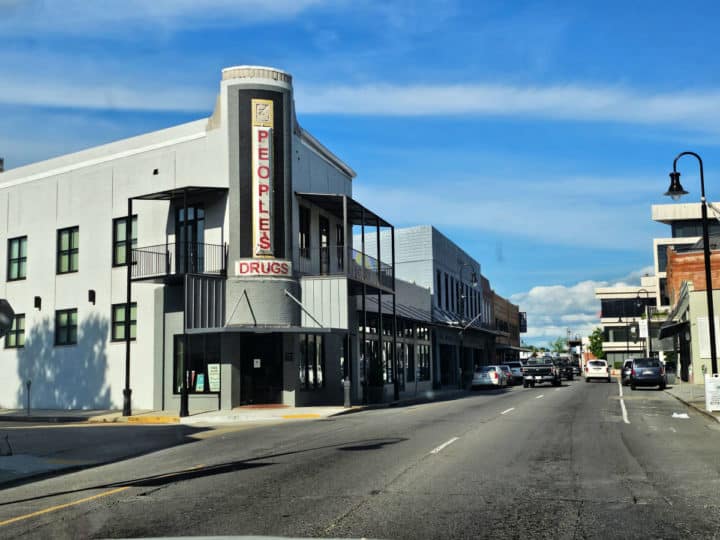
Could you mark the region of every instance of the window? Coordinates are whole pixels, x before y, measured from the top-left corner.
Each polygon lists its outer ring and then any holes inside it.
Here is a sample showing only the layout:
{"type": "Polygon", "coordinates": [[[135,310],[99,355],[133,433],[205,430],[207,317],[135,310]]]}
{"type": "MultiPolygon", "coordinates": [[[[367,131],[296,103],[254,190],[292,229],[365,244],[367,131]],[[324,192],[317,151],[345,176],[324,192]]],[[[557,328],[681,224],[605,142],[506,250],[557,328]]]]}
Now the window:
{"type": "Polygon", "coordinates": [[[25,314],[15,314],[11,328],[5,337],[5,348],[20,348],[24,347],[25,341],[25,314]]]}
{"type": "Polygon", "coordinates": [[[449,288],[449,277],[447,273],[444,274],[445,280],[445,310],[449,311],[450,309],[450,302],[449,297],[450,299],[449,288]]]}
{"type": "Polygon", "coordinates": [[[220,381],[216,379],[211,382],[210,377],[211,367],[215,368],[213,373],[219,373],[220,361],[220,334],[189,335],[188,336],[174,335],[174,394],[182,392],[182,374],[185,373],[187,391],[191,394],[210,394],[219,392],[220,381]],[[218,385],[211,388],[211,384],[218,385]]]}
{"type": "Polygon", "coordinates": [[[383,349],[382,354],[383,382],[388,384],[394,382],[393,363],[393,350],[391,341],[383,341],[382,348],[383,349]]]}
{"type": "Polygon", "coordinates": [[[416,349],[417,363],[418,381],[426,381],[430,380],[430,349],[429,345],[417,345],[416,349]]]}
{"type": "MultiPolygon", "coordinates": [[[[123,266],[127,264],[127,251],[126,246],[127,224],[127,217],[113,219],[113,266],[123,266]]],[[[137,215],[132,215],[131,242],[131,249],[137,247],[137,215]]]]}
{"type": "Polygon", "coordinates": [[[336,224],[336,229],[337,259],[338,269],[342,271],[344,267],[344,226],[341,224],[336,224]]]}
{"type": "Polygon", "coordinates": [[[65,310],[58,310],[55,314],[55,345],[69,345],[77,343],[77,309],[67,309],[65,310]]]}
{"type": "Polygon", "coordinates": [[[438,269],[436,272],[436,304],[438,308],[442,308],[442,280],[441,273],[438,269]]]}
{"type": "MultiPolygon", "coordinates": [[[[111,341],[125,341],[126,339],[125,329],[126,313],[126,303],[122,304],[114,304],[112,307],[111,318],[112,330],[111,341]]],[[[130,307],[130,340],[136,340],[136,326],[137,320],[136,316],[137,310],[137,305],[134,301],[130,307]]]]}
{"type": "Polygon", "coordinates": [[[309,207],[299,206],[299,237],[298,241],[300,256],[306,258],[310,258],[310,223],[311,219],[309,207]]]}
{"type": "Polygon", "coordinates": [[[416,375],[415,371],[416,371],[415,361],[414,346],[411,344],[399,344],[404,348],[407,360],[407,382],[414,382],[416,375]]]}
{"type": "Polygon", "coordinates": [[[21,280],[26,278],[27,250],[27,236],[15,238],[8,240],[8,256],[7,281],[21,280]]]}
{"type": "Polygon", "coordinates": [[[60,274],[78,272],[79,233],[79,226],[58,230],[57,237],[57,273],[60,274]]]}
{"type": "Polygon", "coordinates": [[[323,336],[311,334],[302,334],[300,337],[300,346],[299,373],[300,387],[306,390],[310,390],[323,388],[325,383],[324,373],[325,369],[325,359],[323,341],[323,336]]]}

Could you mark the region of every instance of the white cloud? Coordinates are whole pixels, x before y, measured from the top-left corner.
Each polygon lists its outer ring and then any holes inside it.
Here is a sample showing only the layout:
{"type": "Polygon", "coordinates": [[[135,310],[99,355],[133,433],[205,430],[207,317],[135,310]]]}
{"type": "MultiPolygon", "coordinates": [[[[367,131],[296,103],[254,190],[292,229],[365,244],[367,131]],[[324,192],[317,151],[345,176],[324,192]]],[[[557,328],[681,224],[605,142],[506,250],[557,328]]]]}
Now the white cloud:
{"type": "Polygon", "coordinates": [[[397,116],[456,116],[460,115],[536,117],[563,120],[595,121],[678,126],[716,130],[720,115],[720,91],[664,93],[653,93],[613,86],[590,86],[578,84],[521,86],[478,82],[471,84],[451,84],[437,85],[415,84],[406,85],[386,83],[346,86],[335,85],[298,87],[298,109],[305,114],[331,114],[397,116]]]}
{"type": "MultiPolygon", "coordinates": [[[[654,224],[646,218],[651,195],[645,194],[632,201],[635,184],[641,190],[653,189],[654,182],[627,181],[621,178],[556,178],[550,190],[546,183],[513,178],[503,179],[476,177],[471,181],[426,181],[416,178],[400,187],[377,189],[369,182],[354,186],[355,195],[370,208],[397,225],[409,225],[419,223],[432,223],[438,227],[461,228],[468,231],[512,234],[541,243],[580,247],[592,247],[625,250],[645,249],[652,236],[650,232],[654,224]],[[598,186],[605,186],[603,194],[612,193],[611,186],[624,185],[623,192],[628,200],[608,202],[607,196],[601,196],[598,186]]],[[[384,176],[392,176],[392,171],[386,171],[384,176]]]]}
{"type": "Polygon", "coordinates": [[[640,281],[640,277],[654,272],[651,266],[634,271],[615,281],[599,281],[589,280],[580,282],[570,286],[556,285],[534,287],[528,291],[511,295],[510,300],[520,306],[520,310],[527,312],[528,322],[528,332],[522,336],[524,341],[538,345],[545,345],[559,337],[565,337],[569,327],[573,335],[588,336],[599,324],[600,301],[594,295],[595,288],[622,285],[637,285],[640,281]]]}
{"type": "Polygon", "coordinates": [[[62,2],[35,0],[4,0],[0,5],[4,16],[0,23],[0,28],[5,36],[26,36],[35,33],[90,36],[124,35],[134,37],[130,26],[166,32],[191,27],[196,29],[210,26],[227,25],[243,25],[271,20],[292,18],[309,9],[324,4],[326,0],[127,0],[120,1],[94,0],[66,0],[62,2]]]}

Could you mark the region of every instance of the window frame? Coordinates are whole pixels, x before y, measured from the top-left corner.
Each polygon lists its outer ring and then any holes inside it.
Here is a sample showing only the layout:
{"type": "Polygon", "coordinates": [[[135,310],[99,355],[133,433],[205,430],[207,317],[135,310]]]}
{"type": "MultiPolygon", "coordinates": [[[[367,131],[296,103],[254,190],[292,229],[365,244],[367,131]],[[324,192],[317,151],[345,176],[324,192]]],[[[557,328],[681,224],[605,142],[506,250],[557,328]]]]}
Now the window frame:
{"type": "MultiPolygon", "coordinates": [[[[124,223],[126,228],[128,219],[127,216],[112,219],[112,268],[127,266],[128,255],[126,235],[120,238],[118,234],[118,225],[124,223]],[[117,251],[118,246],[124,248],[124,262],[118,262],[117,251]]],[[[137,239],[138,227],[137,229],[138,218],[137,214],[133,214],[131,218],[131,249],[137,248],[137,239]]]]}
{"type": "Polygon", "coordinates": [[[25,344],[25,338],[26,316],[24,313],[16,313],[14,316],[11,328],[6,335],[4,341],[4,349],[13,349],[24,348],[25,344]],[[20,318],[22,321],[22,328],[18,328],[18,322],[20,318]],[[18,338],[22,335],[22,343],[18,344],[18,338]]]}
{"type": "MultiPolygon", "coordinates": [[[[118,303],[111,306],[111,342],[126,342],[125,330],[126,322],[124,316],[122,320],[116,320],[116,310],[120,309],[125,314],[127,309],[127,303],[118,303]],[[122,337],[116,337],[115,329],[117,327],[122,329],[122,337]]],[[[130,341],[136,341],[137,325],[137,302],[131,302],[130,307],[130,341]],[[133,308],[135,311],[135,317],[133,320],[133,308]]]]}
{"type": "Polygon", "coordinates": [[[8,240],[7,249],[8,249],[7,256],[7,270],[6,277],[8,282],[15,281],[25,280],[27,277],[27,235],[7,239],[8,240]],[[12,257],[12,246],[14,242],[18,242],[18,256],[15,258],[12,257]],[[17,269],[18,276],[14,277],[11,276],[11,268],[14,263],[18,264],[17,269]],[[21,263],[25,263],[24,271],[21,276],[20,274],[21,263]],[[22,254],[23,241],[24,241],[25,253],[24,257],[22,254]]]}
{"type": "Polygon", "coordinates": [[[299,205],[299,209],[298,246],[300,258],[311,259],[311,212],[309,207],[303,205],[299,205]]]}
{"type": "Polygon", "coordinates": [[[79,271],[79,226],[73,226],[60,229],[57,230],[56,261],[56,274],[60,275],[63,274],[75,273],[79,271]],[[61,249],[61,238],[64,233],[69,233],[68,244],[68,248],[65,250],[61,249]],[[61,269],[61,263],[63,257],[67,257],[67,270],[63,271],[61,269]],[[77,245],[73,245],[73,233],[77,231],[77,245]],[[76,262],[77,266],[73,269],[72,265],[73,255],[77,256],[76,262]]]}
{"type": "Polygon", "coordinates": [[[70,309],[56,310],[55,313],[54,340],[54,346],[61,346],[76,345],[78,341],[78,336],[77,332],[78,326],[78,312],[77,308],[68,308],[70,309]],[[68,323],[64,326],[59,325],[60,319],[64,314],[68,317],[68,323]],[[60,338],[61,332],[65,333],[66,340],[61,342],[60,338]],[[70,321],[73,314],[75,317],[75,322],[74,324],[70,321]],[[71,331],[74,329],[74,339],[71,339],[71,331]]]}

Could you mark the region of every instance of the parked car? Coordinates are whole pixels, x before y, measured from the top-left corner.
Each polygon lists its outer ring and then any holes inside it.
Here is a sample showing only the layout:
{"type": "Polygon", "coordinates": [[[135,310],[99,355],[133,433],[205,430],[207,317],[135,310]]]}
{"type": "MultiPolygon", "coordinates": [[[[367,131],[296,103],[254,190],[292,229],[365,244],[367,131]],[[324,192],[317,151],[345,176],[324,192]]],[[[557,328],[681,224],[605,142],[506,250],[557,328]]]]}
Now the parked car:
{"type": "Polygon", "coordinates": [[[630,376],[630,386],[633,391],[638,386],[658,386],[658,390],[664,390],[667,384],[665,368],[663,364],[658,359],[652,358],[641,358],[637,359],[633,359],[630,376]]]}
{"type": "Polygon", "coordinates": [[[626,386],[629,384],[632,367],[633,359],[626,359],[623,364],[621,371],[621,385],[626,386]]]}
{"type": "Polygon", "coordinates": [[[582,370],[580,364],[578,360],[574,360],[573,366],[573,374],[577,376],[579,376],[582,374],[582,370]]]}
{"type": "Polygon", "coordinates": [[[522,370],[523,364],[518,361],[514,362],[508,362],[507,364],[510,368],[512,373],[513,379],[515,384],[519,384],[523,382],[523,375],[522,370]]]}
{"type": "Polygon", "coordinates": [[[608,364],[605,360],[591,360],[586,364],[585,371],[585,378],[586,382],[590,382],[591,379],[601,379],[605,380],[609,383],[611,380],[610,370],[608,364]]]}
{"type": "Polygon", "coordinates": [[[558,362],[558,367],[560,371],[561,377],[567,380],[572,381],[574,377],[574,373],[572,364],[570,359],[566,357],[561,357],[558,362]]]}
{"type": "Polygon", "coordinates": [[[471,384],[472,388],[492,386],[493,387],[504,388],[507,383],[505,374],[499,366],[495,365],[487,365],[476,368],[471,384]]]}
{"type": "Polygon", "coordinates": [[[505,364],[503,364],[499,366],[505,375],[507,384],[509,386],[513,386],[515,383],[513,374],[509,365],[505,364]]]}

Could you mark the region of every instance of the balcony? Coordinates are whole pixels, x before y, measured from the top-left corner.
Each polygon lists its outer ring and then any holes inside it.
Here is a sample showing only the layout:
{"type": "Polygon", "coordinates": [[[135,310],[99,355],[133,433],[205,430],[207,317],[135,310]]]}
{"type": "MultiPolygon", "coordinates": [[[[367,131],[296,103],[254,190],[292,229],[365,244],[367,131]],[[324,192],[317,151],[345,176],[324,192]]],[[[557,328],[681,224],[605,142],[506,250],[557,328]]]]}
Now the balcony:
{"type": "Polygon", "coordinates": [[[352,280],[374,287],[379,287],[392,291],[394,287],[392,266],[353,248],[338,245],[301,250],[297,269],[299,273],[307,275],[336,276],[344,276],[352,280]]]}
{"type": "Polygon", "coordinates": [[[226,273],[226,247],[222,245],[188,242],[179,242],[136,248],[132,248],[132,258],[131,279],[136,280],[146,280],[165,281],[169,279],[181,277],[186,274],[219,276],[224,277],[226,273]]]}

